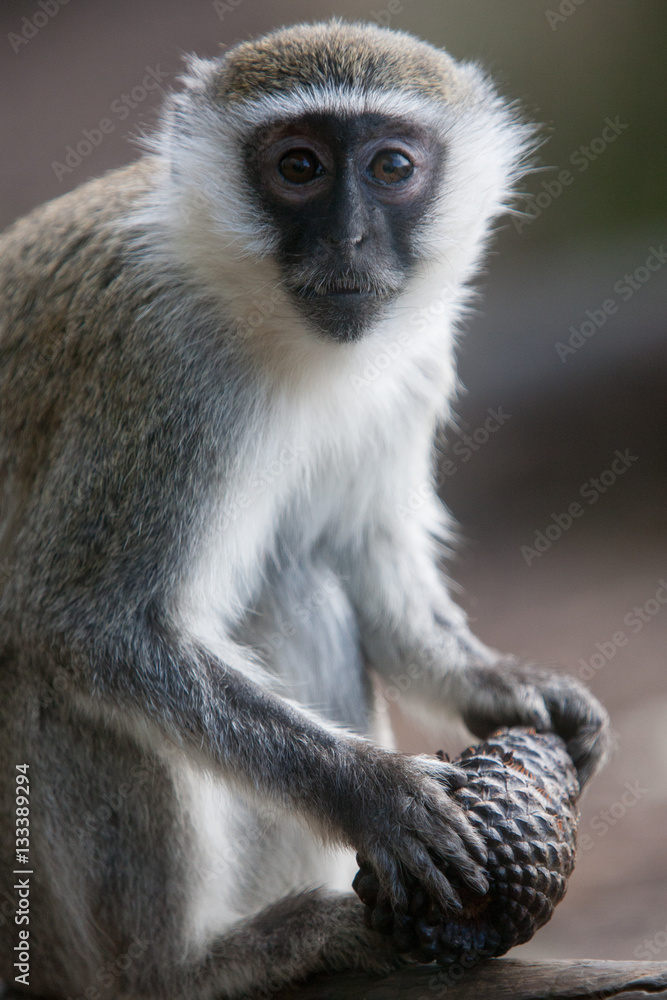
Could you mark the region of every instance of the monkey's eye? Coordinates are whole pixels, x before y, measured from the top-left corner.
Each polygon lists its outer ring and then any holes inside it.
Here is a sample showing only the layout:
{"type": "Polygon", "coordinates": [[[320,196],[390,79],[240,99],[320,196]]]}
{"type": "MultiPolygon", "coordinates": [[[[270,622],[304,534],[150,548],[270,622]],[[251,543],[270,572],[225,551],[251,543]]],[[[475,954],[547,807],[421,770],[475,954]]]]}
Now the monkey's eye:
{"type": "Polygon", "coordinates": [[[368,169],[369,175],[375,180],[388,185],[397,183],[408,178],[414,172],[414,167],[411,161],[401,152],[394,150],[382,150],[373,159],[368,169]]]}
{"type": "Polygon", "coordinates": [[[300,185],[305,184],[324,174],[324,168],[314,153],[307,149],[295,149],[288,152],[281,160],[278,166],[278,170],[284,179],[291,183],[300,185]]]}

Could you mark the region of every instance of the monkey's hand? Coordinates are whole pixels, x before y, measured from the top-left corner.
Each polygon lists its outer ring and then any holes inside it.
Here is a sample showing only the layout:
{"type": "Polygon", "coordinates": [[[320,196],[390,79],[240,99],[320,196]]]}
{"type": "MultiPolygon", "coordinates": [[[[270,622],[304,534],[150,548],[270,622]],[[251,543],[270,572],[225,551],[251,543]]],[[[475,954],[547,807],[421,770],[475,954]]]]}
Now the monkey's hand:
{"type": "Polygon", "coordinates": [[[455,887],[464,883],[481,896],[487,891],[488,885],[483,868],[487,860],[486,848],[464,813],[448,793],[468,783],[465,773],[457,767],[432,757],[404,755],[369,746],[359,752],[359,760],[366,777],[354,795],[346,825],[350,840],[360,856],[372,866],[380,884],[382,897],[395,911],[407,907],[406,876],[411,875],[451,914],[461,909],[461,903],[455,887]]]}
{"type": "Polygon", "coordinates": [[[476,665],[468,668],[462,676],[458,701],[463,720],[475,735],[484,738],[500,726],[527,725],[539,731],[553,731],[563,739],[578,772],[581,788],[603,763],[610,746],[609,718],[605,709],[581,682],[571,676],[506,660],[496,666],[476,665]]]}

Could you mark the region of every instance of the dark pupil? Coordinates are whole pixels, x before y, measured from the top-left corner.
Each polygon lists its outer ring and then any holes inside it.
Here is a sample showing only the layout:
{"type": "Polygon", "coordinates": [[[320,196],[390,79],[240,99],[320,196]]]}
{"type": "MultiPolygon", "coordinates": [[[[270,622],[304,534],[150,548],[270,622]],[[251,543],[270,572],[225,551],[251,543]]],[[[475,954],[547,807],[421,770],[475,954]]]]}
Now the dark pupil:
{"type": "Polygon", "coordinates": [[[407,157],[396,151],[383,151],[376,156],[371,164],[370,170],[375,179],[387,184],[395,183],[409,177],[413,170],[413,165],[407,157]]]}
{"type": "Polygon", "coordinates": [[[322,166],[315,155],[309,151],[296,149],[289,152],[281,159],[279,166],[279,171],[286,180],[295,184],[305,184],[321,174],[323,170],[322,166]]]}

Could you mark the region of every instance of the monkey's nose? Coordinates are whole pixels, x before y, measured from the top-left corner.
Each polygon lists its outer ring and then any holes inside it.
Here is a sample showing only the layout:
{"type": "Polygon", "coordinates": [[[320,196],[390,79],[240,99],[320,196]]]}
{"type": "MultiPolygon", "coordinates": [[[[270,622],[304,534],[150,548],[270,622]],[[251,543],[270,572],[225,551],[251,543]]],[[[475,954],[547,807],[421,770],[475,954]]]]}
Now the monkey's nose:
{"type": "Polygon", "coordinates": [[[358,232],[339,236],[330,235],[327,241],[331,247],[338,249],[345,248],[351,248],[359,245],[365,238],[366,234],[363,232],[358,232]]]}

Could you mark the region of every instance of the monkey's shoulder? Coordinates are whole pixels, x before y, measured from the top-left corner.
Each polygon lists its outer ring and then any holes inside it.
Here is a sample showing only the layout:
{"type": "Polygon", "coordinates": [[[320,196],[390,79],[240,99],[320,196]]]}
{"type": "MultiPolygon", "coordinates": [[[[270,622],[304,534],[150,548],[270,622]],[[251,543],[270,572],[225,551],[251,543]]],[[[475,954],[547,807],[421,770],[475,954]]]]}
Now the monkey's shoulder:
{"type": "Polygon", "coordinates": [[[148,195],[155,166],[153,158],[146,157],[126,167],[115,170],[37,208],[14,224],[0,236],[0,378],[12,356],[19,367],[34,364],[35,357],[43,362],[68,341],[79,350],[83,329],[89,334],[96,318],[103,315],[106,306],[120,298],[117,283],[130,276],[124,274],[127,249],[120,221],[132,214],[148,195]]]}
{"type": "Polygon", "coordinates": [[[152,180],[159,168],[157,158],[146,156],[126,166],[113,170],[37,207],[15,222],[0,235],[0,293],[4,312],[11,302],[29,289],[34,292],[37,284],[52,291],[66,288],[73,277],[85,281],[90,264],[106,248],[111,249],[118,243],[120,236],[116,223],[142,203],[152,189],[152,180]]]}
{"type": "Polygon", "coordinates": [[[27,454],[36,439],[47,441],[69,418],[100,427],[106,413],[114,423],[137,418],[137,412],[165,421],[158,402],[175,412],[185,395],[174,383],[189,376],[176,335],[170,336],[167,328],[185,326],[196,340],[200,313],[196,303],[191,305],[173,274],[166,274],[151,254],[150,244],[136,221],[153,191],[161,166],[157,157],[145,157],[130,165],[113,171],[35,209],[0,236],[0,437],[13,452],[27,454]],[[174,384],[171,396],[165,390],[174,384]]]}

